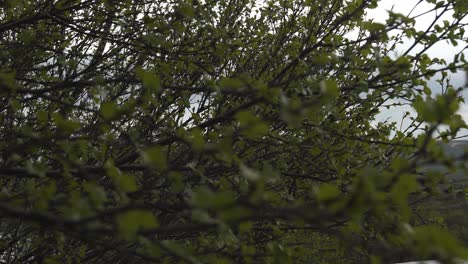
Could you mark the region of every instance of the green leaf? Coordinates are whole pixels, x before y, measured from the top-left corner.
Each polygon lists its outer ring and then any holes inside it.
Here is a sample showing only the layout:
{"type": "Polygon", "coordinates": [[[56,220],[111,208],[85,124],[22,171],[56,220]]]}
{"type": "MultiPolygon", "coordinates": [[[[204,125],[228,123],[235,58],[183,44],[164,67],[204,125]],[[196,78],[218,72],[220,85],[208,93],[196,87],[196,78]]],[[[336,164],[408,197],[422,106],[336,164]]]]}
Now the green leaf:
{"type": "Polygon", "coordinates": [[[239,111],[235,116],[238,121],[239,121],[240,127],[242,134],[251,139],[258,139],[265,135],[269,133],[269,127],[266,122],[265,122],[260,118],[255,116],[249,112],[247,111],[239,111]]]}
{"type": "Polygon", "coordinates": [[[106,190],[94,182],[87,182],[83,184],[83,189],[87,192],[92,203],[94,207],[98,208],[102,208],[107,200],[107,197],[106,190]]]}
{"type": "Polygon", "coordinates": [[[40,123],[45,123],[47,122],[49,117],[48,118],[48,113],[45,111],[41,110],[37,112],[37,117],[38,121],[42,122],[40,123]]]}
{"type": "Polygon", "coordinates": [[[166,169],[167,167],[167,155],[164,150],[165,149],[161,146],[154,146],[143,151],[142,154],[143,159],[146,165],[147,165],[162,171],[166,169]]]}
{"type": "Polygon", "coordinates": [[[321,54],[313,57],[312,58],[313,63],[319,66],[324,66],[328,64],[326,63],[329,63],[331,59],[330,58],[327,54],[321,54]]]}
{"type": "Polygon", "coordinates": [[[423,91],[425,92],[423,93],[429,96],[432,94],[432,90],[427,86],[425,86],[423,91]]]}
{"type": "Polygon", "coordinates": [[[15,90],[16,86],[16,75],[15,71],[8,69],[0,69],[0,92],[7,90],[15,90]]]}
{"type": "Polygon", "coordinates": [[[107,120],[111,120],[118,116],[118,106],[116,102],[110,101],[111,102],[106,102],[101,105],[100,112],[103,117],[107,120]]]}
{"type": "Polygon", "coordinates": [[[190,143],[190,144],[194,150],[198,152],[202,151],[205,143],[204,137],[202,129],[196,127],[192,129],[185,135],[186,140],[190,143]]]}
{"type": "Polygon", "coordinates": [[[224,78],[219,81],[219,86],[222,88],[232,89],[236,90],[244,87],[245,85],[243,81],[239,79],[235,78],[224,78]]]}
{"type": "Polygon", "coordinates": [[[324,201],[333,200],[337,198],[342,194],[341,192],[336,185],[328,184],[324,184],[319,187],[319,188],[316,196],[319,201],[324,201]]]}
{"type": "Polygon", "coordinates": [[[241,163],[239,167],[241,175],[243,176],[250,181],[254,181],[252,182],[258,181],[261,177],[261,176],[260,172],[257,171],[248,167],[241,163]]]}
{"type": "Polygon", "coordinates": [[[223,191],[215,192],[206,187],[200,187],[192,192],[191,199],[191,203],[195,206],[199,208],[208,209],[213,209],[213,210],[226,208],[234,203],[236,198],[234,193],[229,191],[223,191]]]}
{"type": "Polygon", "coordinates": [[[195,10],[191,5],[181,2],[175,9],[176,14],[178,14],[186,18],[192,18],[195,14],[195,10]]]}
{"type": "Polygon", "coordinates": [[[242,206],[234,206],[229,208],[222,210],[218,213],[219,219],[227,223],[235,222],[239,222],[237,220],[248,219],[248,217],[252,215],[252,211],[249,209],[242,206]]]}
{"type": "Polygon", "coordinates": [[[161,82],[160,77],[156,75],[149,71],[147,71],[141,68],[136,69],[136,74],[142,81],[143,87],[147,89],[152,92],[158,92],[161,88],[161,82]]]}
{"type": "Polygon", "coordinates": [[[322,81],[320,84],[321,91],[325,99],[330,100],[335,98],[339,96],[340,92],[340,90],[335,80],[333,80],[329,79],[329,80],[322,81]]]}
{"type": "Polygon", "coordinates": [[[58,113],[53,113],[52,115],[52,119],[54,123],[60,130],[66,134],[70,134],[76,131],[80,128],[81,128],[81,123],[77,120],[67,119],[58,113]]]}
{"type": "Polygon", "coordinates": [[[182,192],[184,189],[184,177],[182,173],[171,171],[169,174],[169,178],[171,181],[171,185],[172,191],[176,192],[177,193],[182,192]]]}
{"type": "Polygon", "coordinates": [[[456,258],[464,259],[468,258],[468,251],[457,238],[450,234],[448,230],[445,230],[438,226],[428,225],[430,226],[422,226],[414,228],[414,233],[413,237],[415,241],[417,253],[423,258],[432,257],[430,258],[436,257],[443,260],[452,261],[456,258]]]}
{"type": "Polygon", "coordinates": [[[399,177],[397,182],[392,188],[390,193],[393,200],[400,210],[401,217],[406,221],[409,219],[411,209],[408,205],[408,195],[417,190],[418,184],[416,180],[412,175],[408,174],[404,174],[399,177]]]}
{"type": "Polygon", "coordinates": [[[142,210],[131,210],[125,212],[118,215],[116,219],[120,234],[126,239],[130,239],[134,237],[138,231],[142,230],[155,228],[158,227],[158,222],[155,216],[151,212],[142,210]]]}
{"type": "Polygon", "coordinates": [[[239,231],[242,232],[250,232],[254,226],[254,223],[251,221],[244,221],[239,224],[239,231]]]}
{"type": "Polygon", "coordinates": [[[113,181],[116,187],[120,190],[124,192],[133,192],[137,190],[138,190],[138,186],[136,182],[135,178],[123,172],[116,167],[114,165],[112,161],[108,160],[105,165],[107,174],[113,181]]]}

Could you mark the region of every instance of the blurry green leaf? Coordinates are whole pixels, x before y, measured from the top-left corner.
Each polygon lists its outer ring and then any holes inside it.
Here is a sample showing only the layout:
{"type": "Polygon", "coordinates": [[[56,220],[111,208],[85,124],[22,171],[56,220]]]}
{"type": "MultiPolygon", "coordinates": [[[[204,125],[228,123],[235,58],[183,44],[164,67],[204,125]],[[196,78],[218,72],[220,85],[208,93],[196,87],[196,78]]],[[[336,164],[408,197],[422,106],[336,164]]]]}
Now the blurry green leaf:
{"type": "Polygon", "coordinates": [[[191,216],[192,220],[202,223],[212,223],[210,224],[216,223],[216,221],[207,211],[198,209],[194,209],[193,211],[192,209],[191,216]]]}
{"type": "Polygon", "coordinates": [[[408,159],[403,158],[399,157],[393,160],[392,165],[393,170],[398,172],[399,171],[403,171],[407,169],[409,165],[408,159]]]}
{"type": "Polygon", "coordinates": [[[47,256],[44,260],[44,264],[60,264],[63,262],[61,262],[59,257],[55,256],[47,256]]]}
{"type": "Polygon", "coordinates": [[[112,102],[106,102],[101,105],[100,112],[103,117],[108,120],[110,120],[114,118],[118,115],[118,106],[115,102],[111,101],[112,102]]]}
{"type": "Polygon", "coordinates": [[[244,221],[239,224],[239,231],[242,232],[250,232],[250,230],[254,227],[254,223],[250,221],[244,221]]]}
{"type": "Polygon", "coordinates": [[[193,17],[195,13],[195,11],[193,7],[191,5],[181,2],[175,9],[176,14],[178,14],[184,17],[189,18],[193,17]]]}
{"type": "Polygon", "coordinates": [[[338,86],[335,80],[333,80],[329,79],[329,80],[322,81],[320,84],[321,91],[323,94],[324,98],[329,99],[333,99],[339,96],[340,91],[338,86]]]}
{"type": "Polygon", "coordinates": [[[138,186],[136,182],[135,178],[121,171],[110,161],[110,160],[105,163],[107,175],[112,179],[116,187],[120,190],[124,192],[133,192],[137,190],[138,190],[138,186]]]}
{"type": "Polygon", "coordinates": [[[142,81],[143,87],[144,87],[150,91],[154,92],[158,92],[160,90],[161,86],[161,82],[159,76],[154,75],[154,74],[141,68],[136,69],[136,74],[142,81]]]}
{"type": "Polygon", "coordinates": [[[247,137],[253,139],[257,139],[267,134],[269,130],[269,128],[266,122],[265,122],[260,118],[253,115],[250,112],[246,111],[241,111],[236,114],[236,118],[239,122],[242,133],[243,134],[247,137]]]}
{"type": "Polygon", "coordinates": [[[423,90],[426,95],[430,96],[432,93],[431,89],[430,88],[426,86],[425,88],[424,86],[424,90],[423,90]]]}
{"type": "Polygon", "coordinates": [[[363,28],[373,33],[378,32],[385,30],[385,25],[384,25],[380,23],[373,22],[369,22],[365,21],[367,22],[362,23],[363,28]]]}
{"type": "Polygon", "coordinates": [[[235,78],[224,78],[219,81],[219,85],[221,88],[234,89],[239,89],[245,86],[244,82],[242,80],[235,78]]]}
{"type": "Polygon", "coordinates": [[[410,210],[408,203],[408,195],[417,190],[418,184],[415,178],[411,175],[407,174],[402,174],[399,178],[396,184],[392,187],[391,194],[393,200],[400,209],[401,217],[406,220],[409,219],[410,210]]]}
{"type": "Polygon", "coordinates": [[[191,199],[192,204],[199,208],[212,209],[221,209],[233,204],[236,198],[234,193],[229,191],[225,191],[215,192],[205,187],[200,187],[192,192],[191,199]]]}
{"type": "Polygon", "coordinates": [[[242,206],[235,206],[220,211],[218,214],[220,219],[225,222],[235,222],[242,219],[246,219],[248,217],[252,215],[252,213],[249,209],[242,206]]]}
{"type": "Polygon", "coordinates": [[[437,95],[435,98],[429,98],[423,101],[421,97],[417,97],[415,101],[414,99],[413,106],[418,114],[424,121],[431,122],[449,123],[452,115],[454,115],[459,108],[459,102],[456,98],[456,92],[452,89],[448,89],[446,93],[441,95],[437,95]]]}
{"type": "Polygon", "coordinates": [[[459,240],[447,231],[437,226],[422,226],[414,228],[413,236],[419,256],[423,258],[433,257],[435,256],[440,259],[445,260],[449,260],[453,261],[455,258],[459,258],[464,259],[468,258],[468,252],[466,248],[461,244],[459,240]]]}
{"type": "Polygon", "coordinates": [[[107,199],[107,195],[105,190],[100,186],[93,182],[87,182],[83,184],[84,191],[85,190],[88,194],[89,196],[91,201],[95,207],[100,208],[103,206],[107,199]]]}
{"type": "Polygon", "coordinates": [[[184,190],[183,174],[178,172],[172,171],[169,174],[169,179],[171,179],[171,187],[174,192],[180,192],[184,190]]]}
{"type": "Polygon", "coordinates": [[[0,69],[0,92],[7,90],[14,90],[16,87],[16,75],[15,71],[8,69],[0,69]]]}
{"type": "Polygon", "coordinates": [[[313,63],[320,66],[323,66],[330,62],[330,57],[326,54],[319,54],[321,55],[314,56],[312,59],[313,63]]]}
{"type": "Polygon", "coordinates": [[[80,128],[81,126],[80,122],[77,120],[73,120],[64,118],[63,116],[58,113],[53,113],[52,116],[52,121],[53,119],[55,125],[62,131],[67,134],[70,134],[74,132],[80,128]]]}
{"type": "Polygon", "coordinates": [[[48,113],[45,111],[41,110],[37,112],[37,117],[38,121],[43,122],[41,123],[46,123],[48,120],[48,113]]]}
{"type": "Polygon", "coordinates": [[[195,151],[199,151],[203,150],[204,144],[205,142],[203,132],[200,128],[196,127],[192,129],[185,135],[185,137],[191,145],[192,147],[195,151]]]}
{"type": "Polygon", "coordinates": [[[317,199],[320,201],[325,201],[332,200],[338,198],[341,194],[341,192],[336,185],[328,184],[324,184],[320,186],[317,193],[317,199]]]}
{"type": "Polygon", "coordinates": [[[251,181],[258,181],[261,177],[261,176],[260,172],[257,171],[248,167],[243,164],[242,163],[239,167],[241,175],[245,177],[247,179],[251,181]]]}
{"type": "Polygon", "coordinates": [[[167,167],[167,161],[166,154],[162,146],[154,146],[143,151],[142,155],[143,159],[146,164],[155,168],[159,170],[165,170],[167,167]]]}
{"type": "Polygon", "coordinates": [[[120,233],[124,238],[129,239],[133,237],[137,232],[141,230],[155,228],[158,226],[158,222],[154,215],[150,212],[142,210],[131,210],[126,212],[119,214],[116,219],[120,233]]]}

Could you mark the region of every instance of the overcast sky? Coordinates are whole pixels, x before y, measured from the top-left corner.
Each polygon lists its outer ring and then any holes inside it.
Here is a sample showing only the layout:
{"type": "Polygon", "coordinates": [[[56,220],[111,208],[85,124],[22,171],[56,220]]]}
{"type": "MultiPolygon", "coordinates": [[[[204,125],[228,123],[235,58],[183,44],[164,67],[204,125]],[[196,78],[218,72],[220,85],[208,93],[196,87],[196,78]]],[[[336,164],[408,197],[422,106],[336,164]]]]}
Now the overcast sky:
{"type": "MultiPolygon", "coordinates": [[[[370,11],[368,15],[369,18],[373,18],[377,22],[384,23],[388,17],[388,10],[393,10],[393,12],[401,13],[407,15],[420,0],[381,0],[378,8],[370,11]]],[[[467,45],[467,43],[460,43],[456,48],[444,41],[429,49],[427,53],[431,57],[435,57],[442,58],[449,62],[453,60],[453,56],[467,45]]],[[[382,110],[382,113],[378,117],[379,120],[388,120],[396,121],[400,124],[402,117],[406,111],[414,112],[410,106],[387,110],[382,110]]],[[[416,30],[422,30],[427,28],[433,20],[435,16],[435,12],[430,12],[429,14],[418,17],[415,26],[416,30]]],[[[454,74],[450,74],[451,81],[455,88],[462,87],[465,83],[465,72],[459,72],[454,74]]],[[[413,15],[421,14],[430,9],[431,9],[431,4],[426,3],[423,1],[410,13],[413,15]]],[[[461,107],[460,112],[467,123],[468,121],[468,91],[464,91],[463,94],[467,102],[461,107]]],[[[396,53],[403,51],[407,47],[411,45],[413,40],[409,40],[396,49],[396,53]]],[[[433,92],[437,93],[441,91],[441,87],[436,82],[432,81],[430,85],[433,92]]],[[[451,13],[442,17],[441,21],[445,20],[452,21],[451,13]]],[[[468,57],[468,52],[465,49],[464,53],[468,57]]]]}

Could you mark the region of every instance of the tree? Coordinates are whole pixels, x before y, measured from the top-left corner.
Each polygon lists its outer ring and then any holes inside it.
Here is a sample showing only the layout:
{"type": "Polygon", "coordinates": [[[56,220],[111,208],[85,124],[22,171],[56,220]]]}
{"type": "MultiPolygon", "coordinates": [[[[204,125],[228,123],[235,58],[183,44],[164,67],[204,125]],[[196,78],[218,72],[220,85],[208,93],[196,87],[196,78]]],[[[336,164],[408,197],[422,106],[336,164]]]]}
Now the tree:
{"type": "Polygon", "coordinates": [[[441,215],[427,213],[418,201],[438,193],[441,174],[422,169],[424,165],[438,162],[453,169],[466,156],[446,158],[436,140],[451,141],[466,125],[457,110],[461,101],[461,91],[447,82],[447,73],[468,66],[462,52],[450,63],[427,56],[427,49],[446,39],[453,45],[466,40],[464,29],[467,6],[465,0],[430,1],[435,21],[423,32],[413,28],[417,16],[390,12],[385,25],[366,19],[366,11],[377,7],[378,0],[262,1],[245,0],[229,1],[64,0],[50,1],[6,0],[0,12],[0,121],[0,179],[3,187],[0,196],[0,259],[7,263],[185,263],[309,263],[313,261],[341,263],[385,262],[430,257],[448,261],[455,257],[467,257],[464,246],[445,229],[441,215]],[[407,129],[401,130],[392,122],[375,122],[381,107],[409,103],[418,111],[407,129]],[[438,75],[444,93],[432,94],[427,80],[438,75]],[[413,43],[398,56],[392,56],[395,46],[405,39],[413,43]],[[453,12],[453,21],[440,21],[443,14],[453,12]],[[440,125],[447,125],[447,131],[439,132],[440,125]]]}

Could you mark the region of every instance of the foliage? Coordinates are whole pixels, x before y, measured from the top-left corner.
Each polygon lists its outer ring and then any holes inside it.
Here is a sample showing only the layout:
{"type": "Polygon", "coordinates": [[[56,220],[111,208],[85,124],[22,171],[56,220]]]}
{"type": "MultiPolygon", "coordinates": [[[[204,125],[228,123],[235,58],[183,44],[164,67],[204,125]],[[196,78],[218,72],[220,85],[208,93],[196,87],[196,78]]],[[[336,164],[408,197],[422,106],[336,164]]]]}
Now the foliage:
{"type": "Polygon", "coordinates": [[[124,0],[6,0],[0,10],[0,218],[0,260],[9,263],[238,263],[345,263],[386,262],[427,257],[449,261],[455,257],[466,257],[468,251],[430,214],[419,214],[419,200],[438,192],[441,178],[421,169],[424,165],[438,162],[453,169],[466,156],[446,158],[436,139],[451,141],[466,124],[457,112],[461,100],[460,91],[447,82],[447,71],[455,71],[468,65],[461,52],[452,64],[427,55],[427,49],[447,40],[453,45],[466,41],[463,20],[467,14],[466,0],[431,1],[434,22],[424,32],[414,29],[416,16],[390,12],[385,25],[366,19],[366,13],[379,5],[377,0],[262,1],[246,0],[229,1],[191,0],[168,1],[124,0]],[[412,103],[418,114],[407,129],[399,130],[395,123],[374,121],[382,107],[402,103],[412,103]],[[443,93],[432,94],[427,80],[439,76],[443,93]],[[398,56],[392,55],[396,45],[406,39],[412,44],[398,56]],[[439,21],[446,12],[454,12],[452,21],[439,21]],[[440,125],[447,125],[448,131],[437,133],[440,125]]]}

